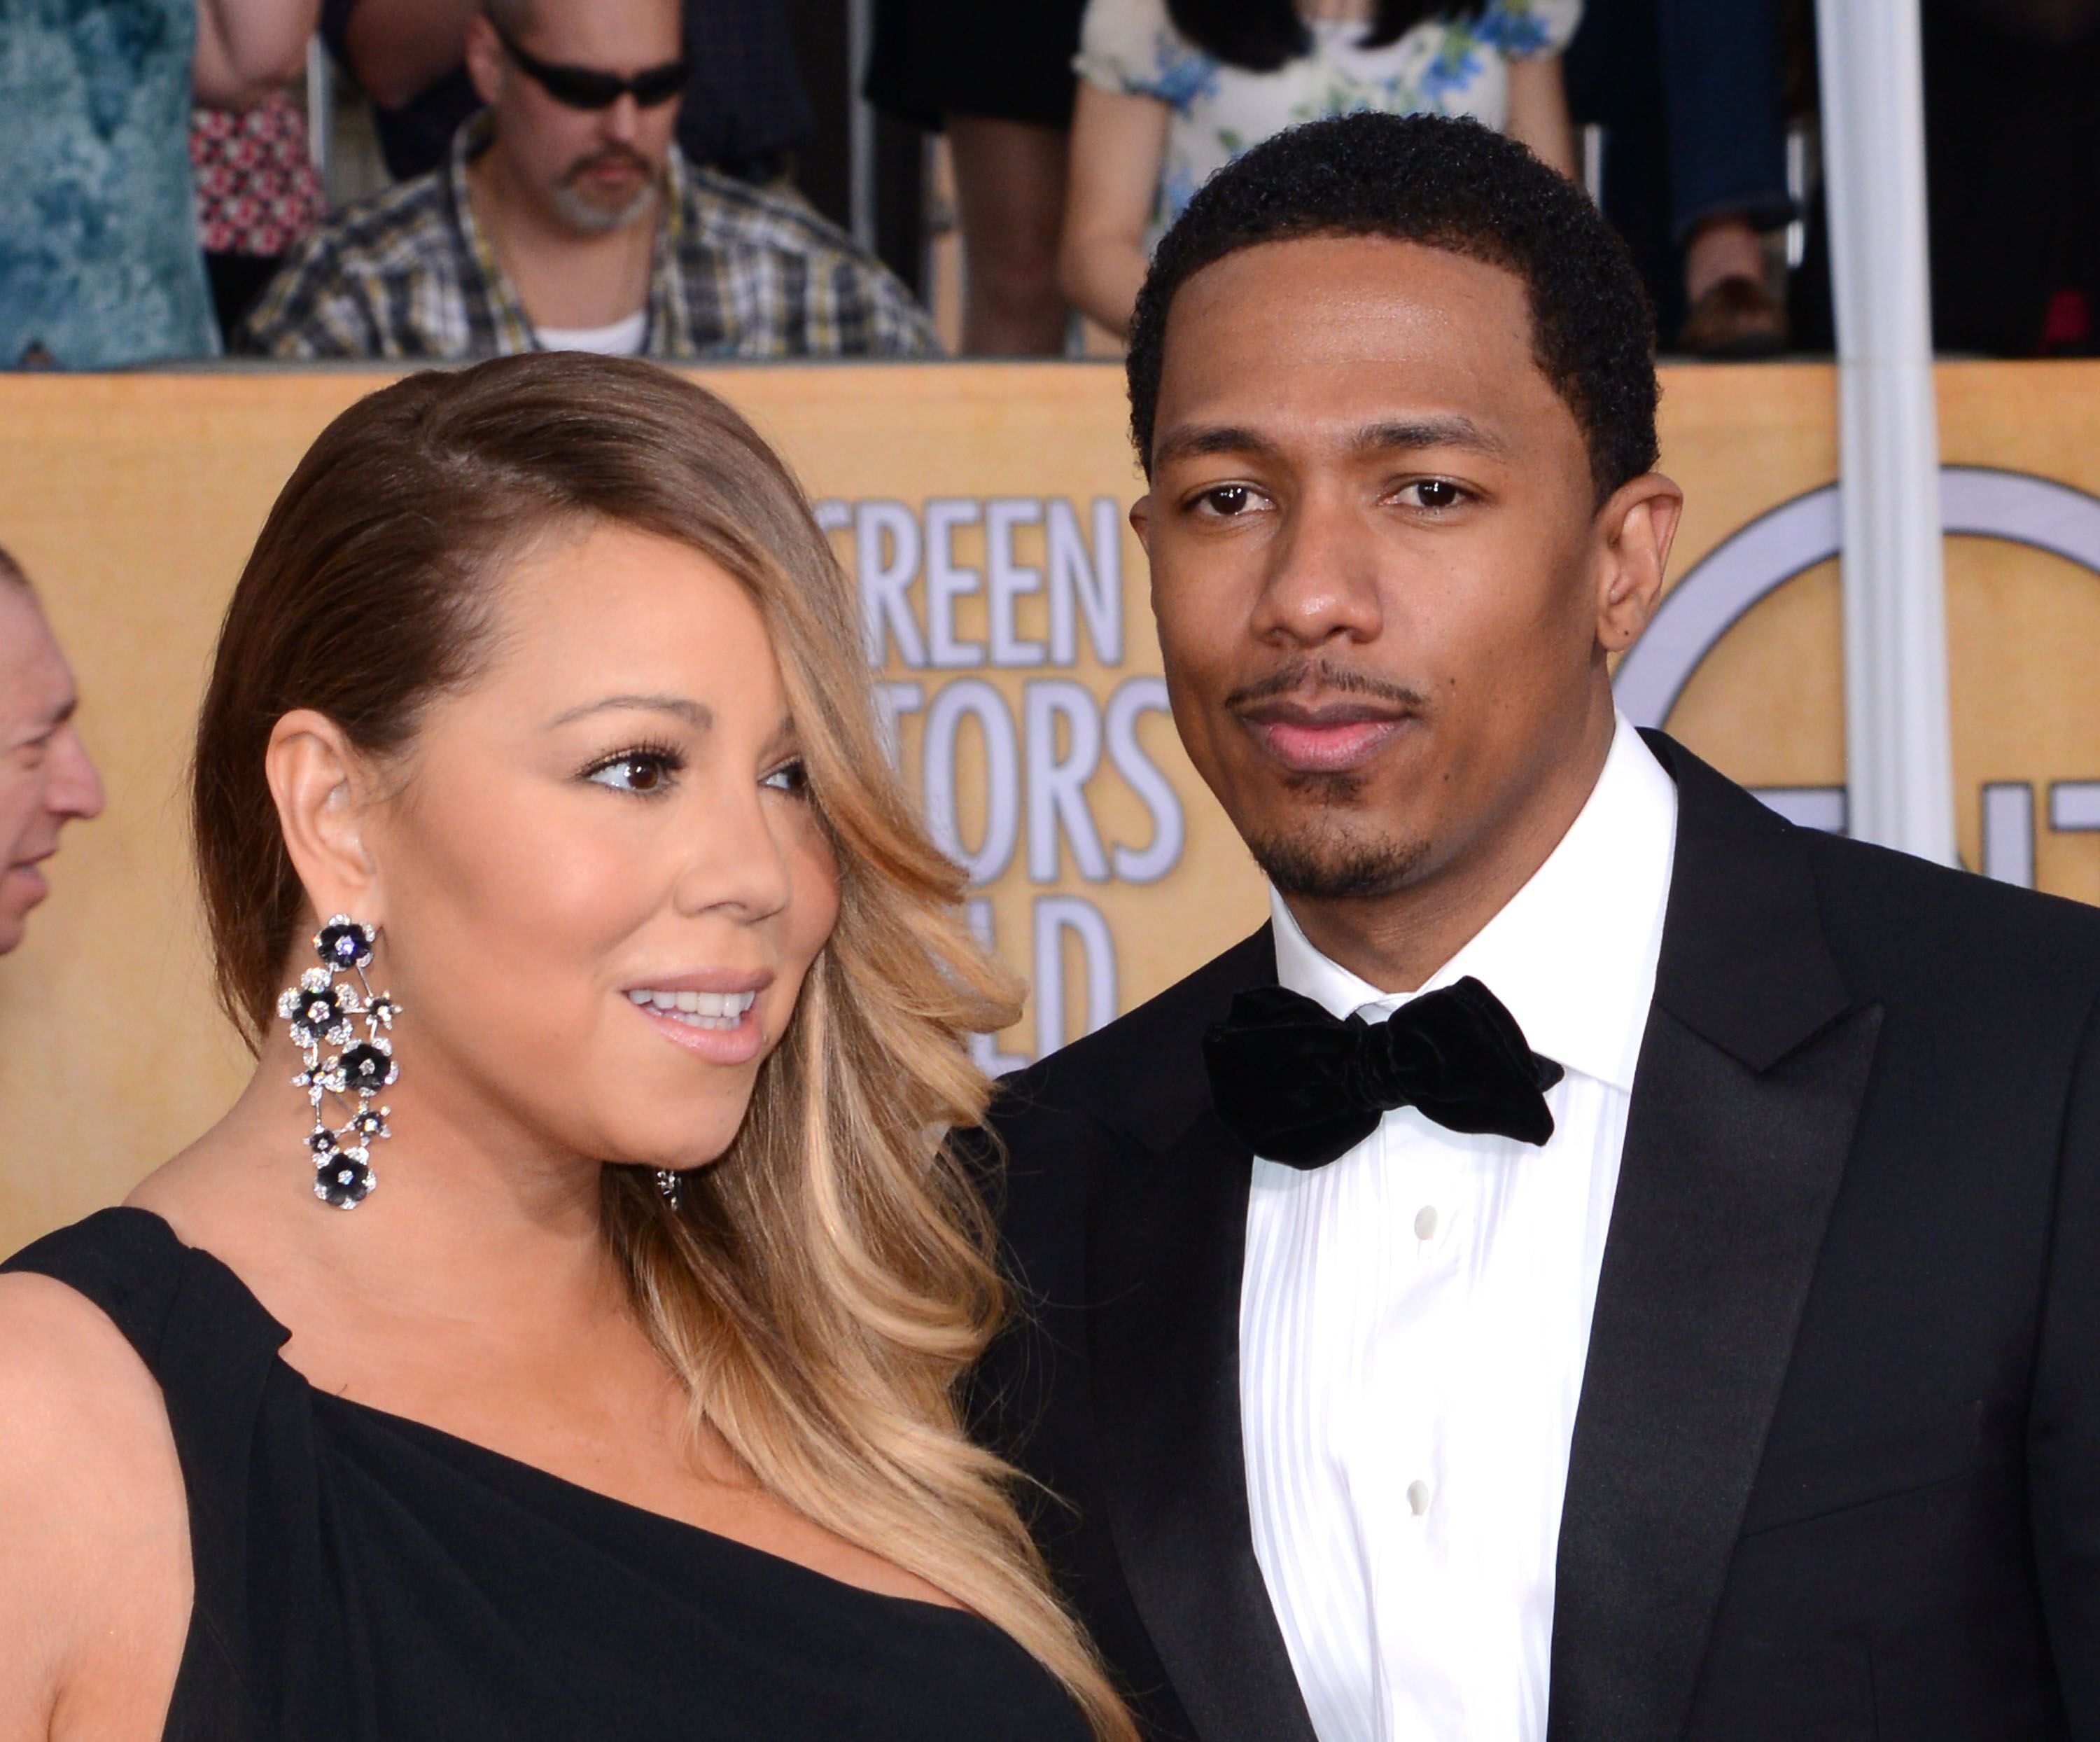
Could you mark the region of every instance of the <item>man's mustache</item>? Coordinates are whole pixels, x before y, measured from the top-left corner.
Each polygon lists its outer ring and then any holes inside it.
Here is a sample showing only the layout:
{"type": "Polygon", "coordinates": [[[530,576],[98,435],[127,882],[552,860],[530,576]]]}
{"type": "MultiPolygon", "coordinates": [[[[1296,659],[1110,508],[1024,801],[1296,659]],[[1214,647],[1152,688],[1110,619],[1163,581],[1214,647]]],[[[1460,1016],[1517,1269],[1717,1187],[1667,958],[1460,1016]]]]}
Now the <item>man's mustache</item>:
{"type": "Polygon", "coordinates": [[[1293,693],[1305,692],[1359,695],[1410,710],[1425,708],[1428,701],[1420,692],[1400,684],[1341,665],[1330,659],[1301,657],[1253,682],[1229,692],[1223,705],[1229,710],[1237,711],[1293,693]]]}
{"type": "Polygon", "coordinates": [[[572,183],[584,175],[601,169],[616,166],[631,168],[642,175],[646,176],[652,173],[650,164],[638,153],[626,148],[614,146],[598,151],[577,161],[564,175],[564,183],[572,183]]]}

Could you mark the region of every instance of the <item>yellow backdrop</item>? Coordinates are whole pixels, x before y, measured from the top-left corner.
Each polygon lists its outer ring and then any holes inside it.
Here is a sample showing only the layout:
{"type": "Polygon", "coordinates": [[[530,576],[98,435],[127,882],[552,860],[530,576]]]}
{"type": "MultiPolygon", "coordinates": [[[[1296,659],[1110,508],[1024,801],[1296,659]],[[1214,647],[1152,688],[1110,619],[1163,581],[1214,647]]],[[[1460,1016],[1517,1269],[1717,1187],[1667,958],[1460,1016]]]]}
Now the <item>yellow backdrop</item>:
{"type": "MultiPolygon", "coordinates": [[[[1121,516],[1137,484],[1124,440],[1120,373],[1110,365],[949,365],[743,369],[703,374],[774,439],[805,480],[844,559],[858,573],[902,758],[943,837],[985,873],[978,919],[1007,957],[1039,983],[1037,1008],[986,1057],[1017,1062],[1153,993],[1251,927],[1263,910],[1258,877],[1180,753],[1162,707],[1140,553],[1121,516]]],[[[69,831],[26,946],[0,963],[0,1252],[105,1202],[208,1124],[245,1078],[245,1058],[211,1007],[183,843],[183,784],[192,713],[223,599],[276,490],[326,418],[385,378],[359,373],[0,376],[0,537],[38,580],[83,686],[85,732],[110,789],[107,816],[69,831]]],[[[2100,901],[2100,365],[1947,365],[1940,370],[1943,444],[1951,474],[1955,520],[1989,530],[1948,542],[1949,622],[1959,815],[1965,856],[2062,894],[2100,901]]],[[[1667,701],[1667,723],[1698,751],[1803,814],[1825,814],[1844,773],[1835,564],[1815,559],[1833,517],[1834,382],[1823,366],[1677,369],[1665,382],[1664,461],[1689,497],[1674,573],[1686,601],[1640,679],[1667,701]]]]}

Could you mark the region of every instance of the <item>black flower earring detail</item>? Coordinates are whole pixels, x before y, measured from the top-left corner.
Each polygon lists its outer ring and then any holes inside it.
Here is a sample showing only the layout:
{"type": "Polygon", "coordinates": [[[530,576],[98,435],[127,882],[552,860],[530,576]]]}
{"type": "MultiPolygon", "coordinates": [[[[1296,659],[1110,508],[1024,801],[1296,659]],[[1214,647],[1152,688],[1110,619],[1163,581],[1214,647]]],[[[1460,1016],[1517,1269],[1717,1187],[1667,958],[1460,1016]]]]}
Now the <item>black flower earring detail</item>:
{"type": "Polygon", "coordinates": [[[339,913],[331,917],[312,940],[324,966],[306,970],[297,986],[281,993],[277,1007],[302,1056],[304,1068],[291,1081],[307,1091],[315,1122],[306,1141],[316,1170],[313,1191],[330,1206],[349,1210],[364,1200],[377,1182],[369,1164],[369,1143],[390,1134],[386,1122],[390,1109],[372,1105],[376,1094],[397,1080],[399,1069],[386,1034],[399,1010],[389,993],[373,993],[364,970],[373,961],[376,930],[339,913]],[[321,1113],[323,1100],[329,1094],[357,1103],[347,1122],[331,1130],[321,1113]],[[356,1019],[364,1022],[366,1038],[356,1039],[356,1019]],[[355,974],[355,986],[337,976],[355,974]],[[337,1050],[324,1061],[323,1046],[337,1050]]]}

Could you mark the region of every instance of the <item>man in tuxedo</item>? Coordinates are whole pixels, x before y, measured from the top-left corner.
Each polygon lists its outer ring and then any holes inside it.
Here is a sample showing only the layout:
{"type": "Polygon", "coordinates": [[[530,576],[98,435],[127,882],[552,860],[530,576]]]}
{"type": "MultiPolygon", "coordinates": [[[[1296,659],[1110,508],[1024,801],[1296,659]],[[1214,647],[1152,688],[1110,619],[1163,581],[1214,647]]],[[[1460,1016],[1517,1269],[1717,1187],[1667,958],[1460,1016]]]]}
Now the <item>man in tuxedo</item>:
{"type": "Polygon", "coordinates": [[[1215,177],[1160,244],[1138,309],[1128,366],[1153,598],[1177,730],[1273,886],[1272,923],[1135,1012],[1008,1081],[991,1121],[1008,1153],[1002,1226],[1027,1310],[982,1369],[986,1428],[1049,1492],[1037,1523],[1047,1554],[1154,1735],[1214,1742],[1538,1742],[2100,1737],[2100,914],[1790,825],[1677,745],[1616,716],[1606,668],[1655,604],[1682,500],[1656,464],[1651,326],[1634,267],[1581,192],[1499,136],[1465,122],[1362,115],[1284,134],[1215,177]]]}

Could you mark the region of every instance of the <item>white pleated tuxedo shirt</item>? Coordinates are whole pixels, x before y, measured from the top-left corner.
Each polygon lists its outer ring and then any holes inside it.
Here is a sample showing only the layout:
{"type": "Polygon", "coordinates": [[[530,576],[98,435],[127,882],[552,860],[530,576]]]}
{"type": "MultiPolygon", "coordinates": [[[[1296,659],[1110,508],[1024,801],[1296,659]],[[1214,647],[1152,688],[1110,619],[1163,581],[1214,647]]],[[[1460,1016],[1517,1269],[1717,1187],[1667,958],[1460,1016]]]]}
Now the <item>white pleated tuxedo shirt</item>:
{"type": "MultiPolygon", "coordinates": [[[[1306,1171],[1259,1158],[1254,1164],[1240,1324],[1242,1408],[1254,1549],[1321,1742],[1539,1742],[1545,1731],[1556,1550],[1569,1450],[1639,1051],[1649,1013],[1674,852],[1678,799],[1673,782],[1622,716],[1598,785],[1566,835],[1530,881],[1423,989],[1474,975],[1512,1011],[1533,1048],[1566,1068],[1547,1098],[1555,1130],[1545,1147],[1444,1130],[1410,1108],[1388,1113],[1374,1134],[1326,1167],[1306,1171]]],[[[1374,988],[1320,954],[1273,896],[1278,980],[1342,1018],[1356,1010],[1375,1021],[1409,1001],[1374,988]]]]}

